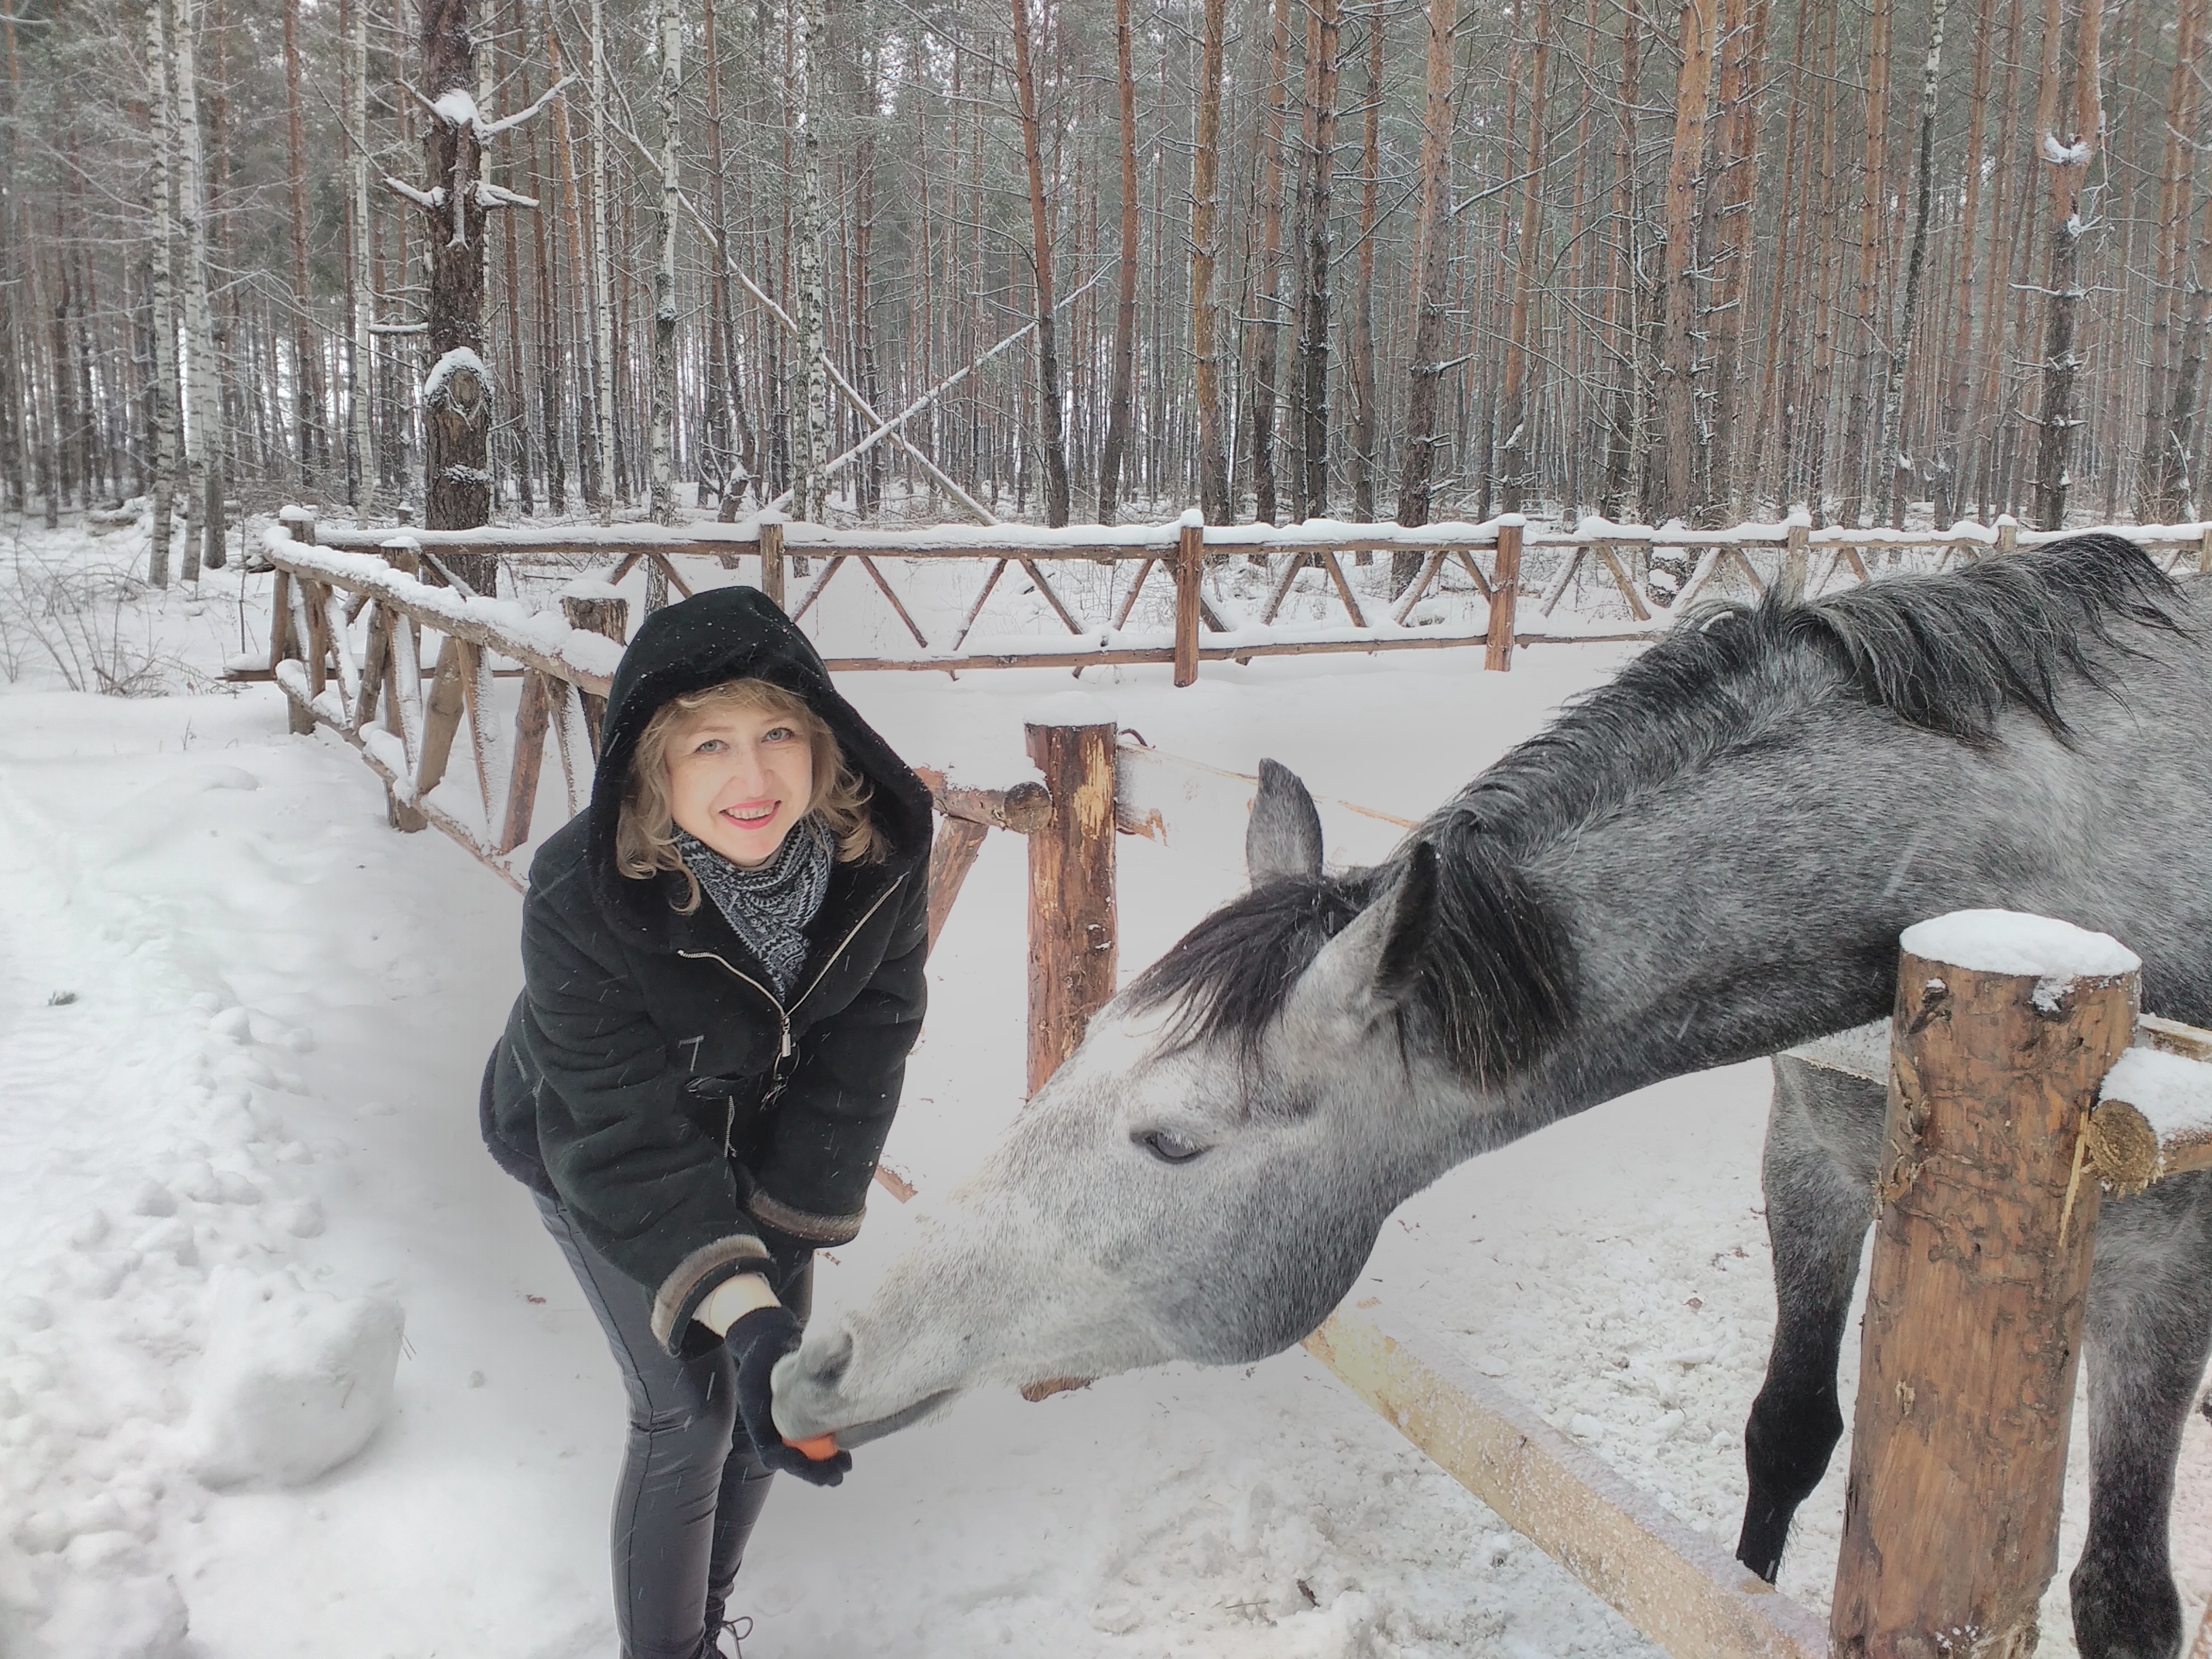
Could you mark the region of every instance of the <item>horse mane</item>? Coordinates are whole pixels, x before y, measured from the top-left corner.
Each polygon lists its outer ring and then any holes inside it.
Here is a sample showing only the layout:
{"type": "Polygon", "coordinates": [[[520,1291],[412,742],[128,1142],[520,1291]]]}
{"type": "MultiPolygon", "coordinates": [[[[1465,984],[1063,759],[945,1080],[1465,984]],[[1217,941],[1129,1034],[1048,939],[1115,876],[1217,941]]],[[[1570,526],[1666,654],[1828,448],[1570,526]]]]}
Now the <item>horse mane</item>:
{"type": "MultiPolygon", "coordinates": [[[[1521,874],[1525,859],[1647,784],[1747,746],[1787,740],[1802,717],[1805,692],[1833,686],[1915,726],[1986,748],[2008,708],[2024,708],[2063,743],[2072,736],[2058,707],[2059,689],[2069,677],[2111,692],[2107,658],[2132,651],[2114,632],[2121,623],[2181,632],[2172,608],[2178,590],[2139,547],[2118,536],[2094,533],[1936,576],[1902,575],[1811,602],[1772,590],[1759,603],[1709,605],[1480,776],[1416,832],[1437,854],[1428,927],[1402,1008],[1424,1018],[1457,1071],[1479,1085],[1496,1084],[1534,1063],[1571,1018],[1572,948],[1564,924],[1521,874]]],[[[1252,1053],[1326,943],[1391,889],[1410,861],[1403,850],[1385,865],[1332,876],[1271,879],[1207,915],[1129,988],[1137,1008],[1175,1008],[1166,1042],[1178,1048],[1223,1037],[1252,1053]]]]}

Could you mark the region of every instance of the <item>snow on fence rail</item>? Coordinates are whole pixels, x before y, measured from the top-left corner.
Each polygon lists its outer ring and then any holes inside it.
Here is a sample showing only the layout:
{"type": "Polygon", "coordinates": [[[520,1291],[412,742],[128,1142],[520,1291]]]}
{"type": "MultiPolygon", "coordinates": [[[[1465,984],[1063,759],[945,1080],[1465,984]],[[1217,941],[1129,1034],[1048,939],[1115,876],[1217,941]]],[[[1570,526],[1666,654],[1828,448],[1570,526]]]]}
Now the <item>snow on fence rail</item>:
{"type": "MultiPolygon", "coordinates": [[[[2024,1636],[2055,1559],[2065,1447],[2100,1196],[2212,1164],[2212,1033],[2136,1013],[2136,973],[2090,963],[2052,998],[2050,978],[1978,963],[1972,937],[1916,928],[1901,956],[1897,1019],[1798,1050],[1814,1062],[1890,1083],[1880,1210],[1845,1529],[1829,1631],[1512,1400],[1370,1305],[1340,1308],[1307,1347],[1445,1469],[1657,1643],[1682,1659],[1824,1659],[1830,1652],[1883,1651],[1929,1630],[2024,1636]],[[2033,1421],[1974,1411],[1972,1401],[2002,1397],[2054,1402],[2033,1421]],[[2008,1248],[2012,1258],[1978,1274],[1954,1270],[2008,1248]],[[1975,1142],[1974,1160],[1940,1158],[1964,1137],[1975,1142]],[[1921,1018],[1929,996],[1945,1000],[1947,1018],[1921,1018]],[[1948,1403],[1911,1418],[1916,1398],[1948,1403]]],[[[289,700],[295,731],[331,726],[386,779],[396,828],[439,827],[517,886],[549,740],[557,747],[569,810],[587,794],[602,700],[619,658],[627,605],[600,586],[564,596],[562,619],[419,579],[436,541],[389,537],[371,554],[319,545],[303,514],[263,538],[278,586],[268,671],[289,700]],[[494,715],[494,656],[520,665],[511,742],[494,715]],[[446,781],[447,758],[465,724],[474,788],[446,781]],[[426,700],[418,634],[425,627],[443,636],[426,700]],[[349,633],[365,616],[363,653],[355,658],[349,633]]],[[[1116,982],[1115,835],[1164,835],[1191,779],[1250,782],[1121,741],[1113,724],[1079,721],[1027,728],[1039,776],[988,789],[926,773],[941,820],[931,857],[933,941],[990,827],[1024,834],[1030,851],[1029,1078],[1033,1092],[1073,1051],[1116,982]]],[[[2145,538],[2187,544],[2212,562],[2212,527],[2145,538]]],[[[1785,560],[1810,551],[1802,525],[1783,527],[1785,560]]],[[[1184,526],[1173,555],[1193,572],[1200,539],[1184,526]]],[[[902,1201],[915,1191],[895,1170],[877,1179],[902,1201]]],[[[1431,565],[1461,550],[1448,534],[1431,547],[1431,565]]],[[[1702,572],[1741,549],[1711,542],[1702,572]]],[[[1178,589],[1194,613],[1200,588],[1190,580],[1178,589]]],[[[1986,548],[2017,544],[2001,526],[1986,548]]]]}
{"type": "MultiPolygon", "coordinates": [[[[1322,520],[1291,526],[1206,526],[1193,514],[1165,526],[937,526],[918,530],[851,530],[786,522],[773,514],[735,525],[498,527],[462,532],[386,532],[317,524],[307,508],[286,507],[277,532],[330,548],[377,554],[404,542],[435,578],[453,576],[445,555],[488,556],[612,559],[611,582],[644,562],[688,597],[680,561],[712,556],[731,568],[755,560],[761,587],[802,620],[849,564],[873,585],[915,643],[915,653],[829,658],[832,670],[953,671],[995,667],[1173,664],[1176,685],[1194,683],[1200,663],[1278,655],[1483,646],[1486,667],[1506,671],[1516,645],[1657,637],[1715,578],[1738,574],[1758,592],[1779,581],[1814,590],[1844,574],[1868,580],[1869,553],[1935,555],[1934,567],[2057,539],[2059,532],[2024,532],[2008,516],[1988,526],[1964,522],[1942,532],[1813,527],[1805,517],[1705,531],[1620,525],[1591,516],[1570,532],[1533,526],[1519,514],[1413,528],[1322,520]],[[983,562],[989,567],[949,638],[933,644],[883,560],[983,562]],[[1007,570],[1018,567],[1069,638],[1048,649],[1026,638],[969,644],[979,619],[1007,570]],[[1134,579],[1093,617],[1054,584],[1044,566],[1073,562],[1136,566],[1134,579]],[[1550,623],[1569,587],[1587,574],[1616,591],[1629,611],[1629,625],[1559,626],[1550,623]],[[1396,596],[1358,592],[1340,557],[1382,551],[1420,556],[1413,582],[1396,596]],[[1696,556],[1674,605],[1657,613],[1634,577],[1635,561],[1658,547],[1696,556]],[[1448,571],[1467,577],[1481,627],[1452,626],[1423,614],[1448,571]],[[1221,569],[1236,556],[1280,562],[1243,615],[1223,587],[1221,569]],[[1131,614],[1157,574],[1176,598],[1170,629],[1130,629],[1131,614]],[[1290,626],[1280,618],[1303,580],[1318,609],[1340,611],[1342,623],[1290,626]],[[1523,559],[1537,552],[1557,558],[1542,588],[1524,592],[1523,559]],[[794,567],[811,580],[793,594],[794,567]]],[[[2166,554],[2169,567],[2193,550],[2200,568],[2212,569],[2212,524],[2126,527],[2125,533],[2166,554]]]]}

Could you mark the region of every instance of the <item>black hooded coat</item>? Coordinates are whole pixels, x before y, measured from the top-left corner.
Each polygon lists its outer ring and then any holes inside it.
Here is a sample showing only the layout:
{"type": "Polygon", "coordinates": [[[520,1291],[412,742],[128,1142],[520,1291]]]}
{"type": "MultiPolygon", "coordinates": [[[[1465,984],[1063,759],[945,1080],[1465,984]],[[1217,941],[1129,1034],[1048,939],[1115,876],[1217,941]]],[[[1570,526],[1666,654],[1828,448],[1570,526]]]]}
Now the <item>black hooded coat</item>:
{"type": "Polygon", "coordinates": [[[931,802],[923,784],[835,690],[812,644],[757,589],[716,588],[650,616],[626,651],[610,690],[591,805],[546,842],[532,861],[521,938],[525,987],[487,1067],[480,1109],[484,1141],[502,1167],[538,1192],[557,1197],[588,1243],[654,1293],[653,1328],[675,1351],[697,1305],[723,1280],[770,1261],[762,1227],[814,1245],[841,1244],[860,1231],[866,1192],[899,1100],[905,1061],[923,1021],[931,802]],[[811,951],[787,999],[710,901],[684,915],[686,883],[672,871],[648,881],[623,877],[614,857],[620,805],[637,741],[654,712],[674,697],[744,677],[764,679],[793,693],[828,724],[849,764],[873,786],[869,808],[890,848],[882,863],[837,863],[809,935],[811,951]]]}

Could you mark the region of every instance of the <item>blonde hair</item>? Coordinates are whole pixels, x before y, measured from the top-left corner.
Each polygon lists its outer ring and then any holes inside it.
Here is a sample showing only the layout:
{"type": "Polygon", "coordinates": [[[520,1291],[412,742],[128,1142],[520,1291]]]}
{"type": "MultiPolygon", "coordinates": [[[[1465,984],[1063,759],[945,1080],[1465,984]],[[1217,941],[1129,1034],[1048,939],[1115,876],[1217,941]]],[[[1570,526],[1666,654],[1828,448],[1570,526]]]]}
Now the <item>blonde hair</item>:
{"type": "Polygon", "coordinates": [[[776,685],[758,678],[740,678],[672,699],[657,709],[640,736],[632,757],[617,828],[616,863],[623,877],[647,880],[665,870],[683,875],[690,892],[678,911],[689,915],[701,903],[702,892],[677,848],[669,790],[669,750],[678,732],[702,715],[726,711],[758,710],[787,720],[808,738],[812,766],[812,793],[805,812],[819,817],[832,836],[839,862],[880,862],[888,848],[868,809],[872,787],[848,764],[830,728],[802,699],[776,685]]]}

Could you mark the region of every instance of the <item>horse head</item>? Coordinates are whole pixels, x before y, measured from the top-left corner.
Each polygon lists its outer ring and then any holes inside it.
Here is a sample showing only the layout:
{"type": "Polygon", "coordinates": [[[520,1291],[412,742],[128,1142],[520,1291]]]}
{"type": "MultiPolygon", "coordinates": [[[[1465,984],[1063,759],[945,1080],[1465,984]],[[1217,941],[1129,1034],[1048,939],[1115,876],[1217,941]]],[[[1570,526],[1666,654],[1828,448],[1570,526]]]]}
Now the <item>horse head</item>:
{"type": "Polygon", "coordinates": [[[1353,1283],[1392,1207],[1466,1154],[1466,1079],[1419,1006],[1439,908],[1439,855],[1425,838],[1375,868],[1325,875],[1319,814],[1300,780],[1267,761],[1246,838],[1250,890],[1208,917],[1094,1019],[1080,1048],[1030,1102],[1000,1146],[896,1263],[867,1304],[818,1322],[775,1373],[776,1421],[793,1437],[836,1431],[848,1444],[918,1419],[975,1385],[1097,1376],[1168,1361],[1247,1363],[1296,1344],[1325,1318],[1353,1283]]]}

